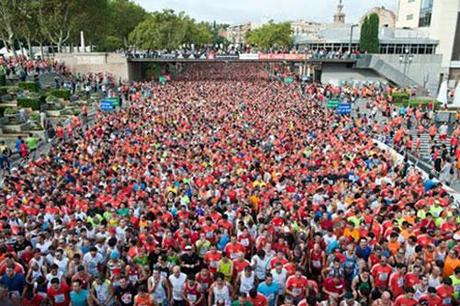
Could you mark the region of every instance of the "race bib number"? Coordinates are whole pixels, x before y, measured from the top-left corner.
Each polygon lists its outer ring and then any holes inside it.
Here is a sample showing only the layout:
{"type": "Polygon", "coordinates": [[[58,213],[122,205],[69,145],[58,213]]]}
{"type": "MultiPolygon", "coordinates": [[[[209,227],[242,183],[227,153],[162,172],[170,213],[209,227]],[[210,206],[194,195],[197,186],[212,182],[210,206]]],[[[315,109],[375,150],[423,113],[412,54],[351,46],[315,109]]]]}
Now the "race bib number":
{"type": "Polygon", "coordinates": [[[242,239],[241,242],[242,245],[246,247],[249,246],[249,239],[242,239]]]}
{"type": "Polygon", "coordinates": [[[213,236],[213,232],[211,231],[207,232],[206,233],[206,238],[212,238],[213,236]]]}
{"type": "Polygon", "coordinates": [[[59,303],[64,303],[65,301],[65,295],[63,294],[58,294],[60,295],[56,295],[54,298],[54,300],[56,304],[59,303]]]}
{"type": "Polygon", "coordinates": [[[217,268],[218,266],[218,262],[216,261],[210,261],[210,263],[209,264],[211,268],[217,268]]]}
{"type": "Polygon", "coordinates": [[[292,291],[295,296],[299,296],[302,292],[302,289],[300,288],[293,288],[293,289],[292,291]]]}
{"type": "Polygon", "coordinates": [[[124,304],[128,304],[132,302],[132,294],[128,293],[126,293],[122,295],[121,300],[124,304]]]}
{"type": "Polygon", "coordinates": [[[316,268],[320,268],[321,266],[321,261],[317,260],[313,260],[312,263],[313,267],[316,268]]]}
{"type": "Polygon", "coordinates": [[[388,277],[388,274],[386,273],[381,273],[379,276],[379,280],[384,281],[386,281],[388,277]]]}
{"type": "Polygon", "coordinates": [[[136,283],[138,280],[138,276],[136,275],[131,275],[130,274],[129,279],[132,283],[136,283]]]}
{"type": "Polygon", "coordinates": [[[398,286],[402,288],[404,285],[404,279],[403,278],[399,278],[397,282],[398,286]]]}
{"type": "Polygon", "coordinates": [[[195,303],[197,300],[197,295],[193,294],[187,294],[187,298],[191,303],[195,303]]]}
{"type": "Polygon", "coordinates": [[[443,302],[443,305],[451,305],[451,298],[444,298],[442,302],[443,302]]]}

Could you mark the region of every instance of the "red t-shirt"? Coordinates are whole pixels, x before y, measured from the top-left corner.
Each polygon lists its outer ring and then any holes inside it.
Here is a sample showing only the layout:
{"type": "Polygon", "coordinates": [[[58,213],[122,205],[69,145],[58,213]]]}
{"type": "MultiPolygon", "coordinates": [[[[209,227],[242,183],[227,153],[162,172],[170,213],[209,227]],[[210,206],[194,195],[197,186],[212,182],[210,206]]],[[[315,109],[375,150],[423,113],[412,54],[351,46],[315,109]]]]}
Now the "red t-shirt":
{"type": "Polygon", "coordinates": [[[414,306],[418,304],[416,300],[412,298],[408,298],[404,295],[403,295],[396,298],[394,306],[414,306]]]}
{"type": "Polygon", "coordinates": [[[329,277],[324,280],[323,285],[324,289],[328,291],[329,292],[337,293],[338,294],[342,294],[345,289],[345,285],[343,281],[340,279],[338,283],[335,282],[333,277],[329,277]]]}
{"type": "Polygon", "coordinates": [[[248,298],[248,301],[252,303],[255,306],[268,306],[268,302],[267,298],[263,295],[259,293],[258,293],[256,297],[254,299],[252,298],[248,298]]]}
{"type": "Polygon", "coordinates": [[[300,276],[302,277],[298,278],[294,275],[288,278],[286,282],[286,289],[287,289],[293,292],[296,297],[300,296],[304,297],[306,293],[306,289],[308,286],[308,279],[304,276],[300,276]]]}
{"type": "Polygon", "coordinates": [[[53,306],[68,306],[70,302],[70,298],[69,295],[70,289],[68,285],[64,282],[61,282],[60,286],[58,290],[56,290],[52,287],[48,288],[48,297],[50,300],[53,306]]]}
{"type": "Polygon", "coordinates": [[[442,300],[438,295],[425,294],[420,297],[419,302],[426,301],[428,302],[428,306],[441,306],[443,305],[443,301],[442,300]]]}

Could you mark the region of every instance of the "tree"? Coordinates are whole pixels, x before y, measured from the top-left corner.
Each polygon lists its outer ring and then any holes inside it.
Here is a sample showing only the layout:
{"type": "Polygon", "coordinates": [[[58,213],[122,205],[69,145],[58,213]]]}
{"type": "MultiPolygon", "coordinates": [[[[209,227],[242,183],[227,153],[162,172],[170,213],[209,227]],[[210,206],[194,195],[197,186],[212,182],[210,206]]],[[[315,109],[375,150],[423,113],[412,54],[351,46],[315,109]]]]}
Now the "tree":
{"type": "Polygon", "coordinates": [[[266,49],[274,47],[287,47],[291,46],[293,42],[291,26],[288,22],[280,23],[274,23],[271,21],[267,24],[263,25],[263,26],[252,31],[249,31],[246,35],[246,40],[249,44],[253,45],[266,49]]]}
{"type": "Polygon", "coordinates": [[[19,25],[17,29],[18,39],[26,42],[30,58],[33,58],[32,47],[32,42],[39,42],[42,47],[43,37],[41,31],[39,22],[38,15],[34,13],[38,10],[39,6],[39,1],[33,0],[24,1],[21,6],[19,12],[19,17],[22,21],[19,25]]]}
{"type": "MultiPolygon", "coordinates": [[[[143,21],[148,17],[148,13],[140,6],[133,2],[129,0],[110,0],[109,5],[110,19],[109,23],[111,27],[109,35],[111,36],[120,38],[123,42],[126,48],[128,46],[128,38],[130,33],[135,29],[137,25],[143,21]]],[[[113,43],[113,39],[111,38],[111,39],[113,43]]]]}
{"type": "Polygon", "coordinates": [[[20,22],[19,13],[21,11],[20,6],[24,4],[23,0],[0,0],[0,39],[2,39],[4,43],[8,47],[13,51],[14,55],[16,55],[14,44],[14,40],[17,33],[15,32],[20,22]]]}
{"type": "Polygon", "coordinates": [[[167,49],[171,50],[179,48],[182,44],[193,44],[196,46],[201,46],[213,42],[213,35],[208,24],[204,23],[196,23],[195,20],[181,12],[177,14],[172,10],[165,10],[161,12],[155,12],[148,16],[143,22],[139,23],[129,36],[130,42],[139,48],[149,50],[167,49]]]}
{"type": "Polygon", "coordinates": [[[369,53],[378,53],[380,48],[379,43],[378,35],[379,29],[379,18],[377,14],[373,13],[364,19],[364,21],[361,27],[360,42],[360,49],[369,53]]]}

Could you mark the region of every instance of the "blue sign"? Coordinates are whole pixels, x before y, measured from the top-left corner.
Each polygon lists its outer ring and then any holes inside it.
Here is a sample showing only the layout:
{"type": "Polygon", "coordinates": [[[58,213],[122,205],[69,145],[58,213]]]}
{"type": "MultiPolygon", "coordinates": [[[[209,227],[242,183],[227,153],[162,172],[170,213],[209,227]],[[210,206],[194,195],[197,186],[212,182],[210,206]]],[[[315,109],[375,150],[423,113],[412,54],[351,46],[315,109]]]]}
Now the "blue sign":
{"type": "Polygon", "coordinates": [[[101,110],[104,111],[110,111],[114,110],[114,108],[113,101],[109,100],[101,100],[100,105],[101,110]]]}
{"type": "Polygon", "coordinates": [[[347,103],[341,103],[337,106],[336,111],[337,109],[337,114],[342,115],[347,115],[351,113],[351,104],[347,103]]]}

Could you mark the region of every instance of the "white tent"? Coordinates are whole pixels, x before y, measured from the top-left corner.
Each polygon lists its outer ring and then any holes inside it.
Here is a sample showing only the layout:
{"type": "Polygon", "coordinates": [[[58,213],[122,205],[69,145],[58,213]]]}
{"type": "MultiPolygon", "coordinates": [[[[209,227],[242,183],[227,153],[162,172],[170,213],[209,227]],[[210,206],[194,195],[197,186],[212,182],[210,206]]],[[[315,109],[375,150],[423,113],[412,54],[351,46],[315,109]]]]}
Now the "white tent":
{"type": "Polygon", "coordinates": [[[453,107],[460,108],[460,83],[459,81],[455,90],[455,92],[453,104],[449,105],[449,107],[453,107]]]}
{"type": "Polygon", "coordinates": [[[447,104],[448,85],[447,80],[446,79],[441,84],[437,98],[437,101],[441,102],[443,106],[447,104]]]}
{"type": "Polygon", "coordinates": [[[9,53],[8,49],[5,47],[4,47],[0,49],[0,55],[2,55],[7,56],[9,53]]]}

